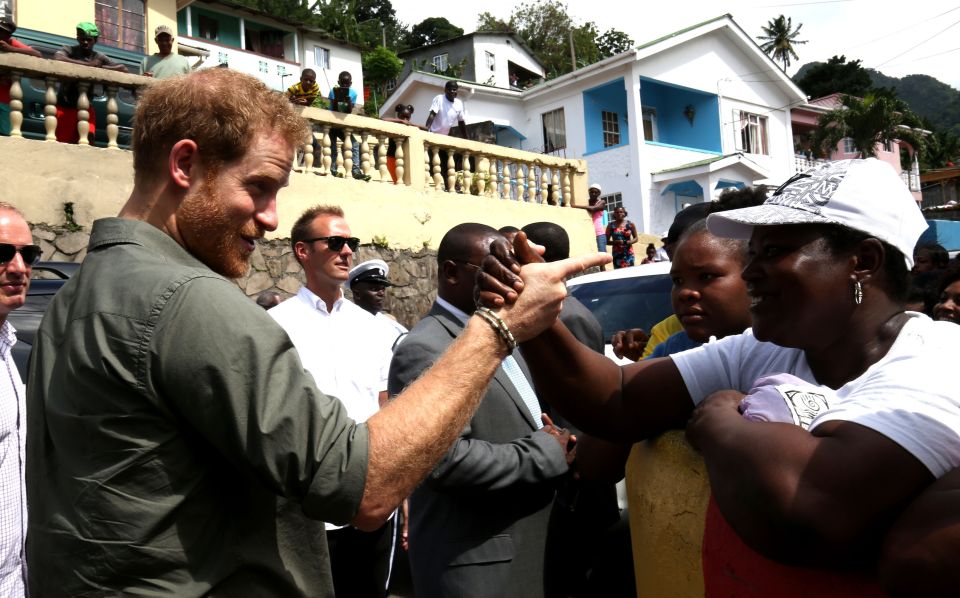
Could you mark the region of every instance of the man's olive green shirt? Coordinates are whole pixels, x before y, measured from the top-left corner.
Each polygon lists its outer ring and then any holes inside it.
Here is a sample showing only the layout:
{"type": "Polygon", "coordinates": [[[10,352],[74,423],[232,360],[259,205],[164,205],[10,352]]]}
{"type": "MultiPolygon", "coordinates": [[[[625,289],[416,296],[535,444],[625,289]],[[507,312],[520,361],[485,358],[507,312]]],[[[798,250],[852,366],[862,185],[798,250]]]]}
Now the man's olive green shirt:
{"type": "Polygon", "coordinates": [[[27,479],[29,508],[28,555],[30,591],[33,598],[127,594],[177,596],[333,596],[323,524],[314,519],[344,524],[357,514],[367,473],[368,429],[349,420],[341,403],[319,392],[285,332],[232,282],[214,273],[163,232],[144,222],[112,218],[95,222],[83,267],[56,295],[37,334],[28,382],[28,424],[27,479]]]}

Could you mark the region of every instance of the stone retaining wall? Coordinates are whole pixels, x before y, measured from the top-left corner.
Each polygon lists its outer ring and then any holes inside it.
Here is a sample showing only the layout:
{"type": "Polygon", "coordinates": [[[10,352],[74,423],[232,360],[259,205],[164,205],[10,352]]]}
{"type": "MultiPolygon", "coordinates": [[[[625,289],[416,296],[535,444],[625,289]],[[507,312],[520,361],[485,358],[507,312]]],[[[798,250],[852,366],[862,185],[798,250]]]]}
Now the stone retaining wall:
{"type": "MultiPolygon", "coordinates": [[[[399,286],[388,290],[384,309],[409,329],[428,311],[436,295],[437,277],[436,250],[424,249],[417,252],[384,248],[373,245],[362,245],[354,258],[354,264],[371,259],[383,259],[390,267],[390,280],[399,286]]],[[[236,282],[244,293],[253,299],[264,290],[275,290],[288,297],[297,293],[304,279],[302,269],[294,257],[288,239],[261,240],[252,258],[250,272],[236,282]]],[[[35,242],[42,248],[44,261],[81,262],[85,256],[89,238],[89,232],[40,224],[31,226],[35,242]]],[[[346,297],[350,297],[350,290],[345,290],[346,297]]]]}

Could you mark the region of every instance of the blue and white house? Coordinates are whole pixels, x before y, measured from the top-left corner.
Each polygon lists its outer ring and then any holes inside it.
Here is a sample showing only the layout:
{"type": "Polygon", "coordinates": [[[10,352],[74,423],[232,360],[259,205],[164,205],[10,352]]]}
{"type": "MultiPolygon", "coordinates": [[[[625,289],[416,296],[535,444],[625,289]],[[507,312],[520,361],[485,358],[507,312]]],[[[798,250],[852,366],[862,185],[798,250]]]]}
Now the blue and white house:
{"type": "MultiPolygon", "coordinates": [[[[468,123],[487,120],[507,124],[518,133],[520,148],[587,160],[590,180],[602,186],[609,208],[624,205],[640,231],[659,235],[668,228],[676,212],[688,204],[713,200],[726,188],[759,184],[778,185],[794,174],[794,155],[790,116],[790,107],[805,104],[807,97],[727,14],[657,39],[626,52],[523,91],[489,93],[480,84],[461,83],[461,95],[467,103],[468,123]]],[[[416,83],[407,88],[422,94],[432,82],[438,94],[444,81],[431,74],[413,72],[416,83]]]]}

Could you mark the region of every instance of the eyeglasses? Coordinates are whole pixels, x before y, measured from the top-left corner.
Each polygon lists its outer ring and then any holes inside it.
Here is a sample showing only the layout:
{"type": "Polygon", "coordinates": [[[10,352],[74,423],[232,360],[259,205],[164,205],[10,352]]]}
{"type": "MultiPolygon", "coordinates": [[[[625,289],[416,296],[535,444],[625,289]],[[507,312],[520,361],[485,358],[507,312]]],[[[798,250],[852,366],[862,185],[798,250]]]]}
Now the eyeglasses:
{"type": "Polygon", "coordinates": [[[38,245],[26,245],[19,248],[12,244],[0,243],[0,264],[5,264],[14,259],[15,255],[19,252],[23,259],[25,265],[31,266],[37,263],[42,255],[42,251],[38,245]]]}
{"type": "Polygon", "coordinates": [[[358,250],[360,242],[359,238],[352,237],[332,236],[326,236],[324,237],[317,237],[303,240],[304,243],[312,243],[318,241],[326,241],[328,248],[332,251],[340,252],[346,244],[354,253],[358,250]]]}

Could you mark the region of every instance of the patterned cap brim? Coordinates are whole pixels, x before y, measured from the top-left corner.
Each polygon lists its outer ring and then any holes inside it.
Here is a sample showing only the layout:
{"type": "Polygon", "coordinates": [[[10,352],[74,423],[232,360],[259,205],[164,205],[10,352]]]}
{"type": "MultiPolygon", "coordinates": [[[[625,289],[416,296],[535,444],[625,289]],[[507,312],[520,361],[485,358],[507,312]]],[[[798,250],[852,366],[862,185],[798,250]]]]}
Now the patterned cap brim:
{"type": "Polygon", "coordinates": [[[749,239],[755,226],[763,226],[797,224],[815,224],[832,223],[833,221],[821,215],[791,207],[769,204],[762,205],[716,213],[709,215],[707,219],[708,230],[713,234],[720,237],[739,239],[749,239]]]}

